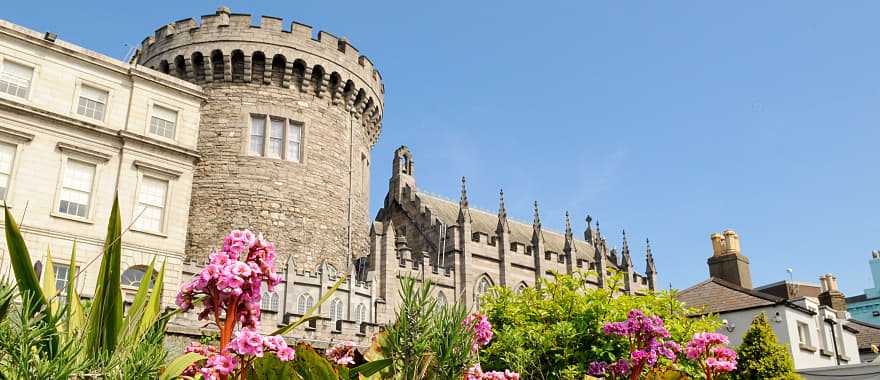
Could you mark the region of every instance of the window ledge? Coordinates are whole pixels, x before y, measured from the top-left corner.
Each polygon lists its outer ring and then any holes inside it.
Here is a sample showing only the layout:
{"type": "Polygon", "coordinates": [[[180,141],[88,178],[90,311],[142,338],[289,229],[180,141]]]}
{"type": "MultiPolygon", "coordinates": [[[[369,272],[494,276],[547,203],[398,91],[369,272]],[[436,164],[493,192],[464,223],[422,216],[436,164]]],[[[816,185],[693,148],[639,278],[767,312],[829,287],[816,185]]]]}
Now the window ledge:
{"type": "Polygon", "coordinates": [[[806,344],[800,343],[799,344],[799,348],[804,351],[812,352],[816,352],[817,350],[817,348],[806,344]]]}
{"type": "Polygon", "coordinates": [[[243,154],[238,157],[241,157],[253,159],[270,161],[277,162],[299,165],[303,164],[302,159],[296,161],[292,160],[275,158],[269,157],[259,156],[248,154],[243,154]]]}
{"type": "Polygon", "coordinates": [[[51,211],[50,216],[57,218],[70,220],[86,224],[94,224],[94,221],[90,219],[61,213],[56,211],[51,211]]]}
{"type": "Polygon", "coordinates": [[[845,355],[841,354],[842,355],[838,355],[838,358],[842,361],[849,362],[851,358],[845,355]]]}
{"type": "Polygon", "coordinates": [[[343,332],[340,330],[333,329],[332,331],[331,329],[331,334],[340,334],[343,332]]]}
{"type": "Polygon", "coordinates": [[[129,230],[140,233],[159,237],[164,238],[168,238],[168,235],[164,233],[160,232],[147,230],[143,229],[140,229],[133,227],[129,230]]]}
{"type": "Polygon", "coordinates": [[[833,352],[827,350],[823,348],[821,349],[820,350],[820,354],[824,356],[831,357],[833,356],[833,352]]]}

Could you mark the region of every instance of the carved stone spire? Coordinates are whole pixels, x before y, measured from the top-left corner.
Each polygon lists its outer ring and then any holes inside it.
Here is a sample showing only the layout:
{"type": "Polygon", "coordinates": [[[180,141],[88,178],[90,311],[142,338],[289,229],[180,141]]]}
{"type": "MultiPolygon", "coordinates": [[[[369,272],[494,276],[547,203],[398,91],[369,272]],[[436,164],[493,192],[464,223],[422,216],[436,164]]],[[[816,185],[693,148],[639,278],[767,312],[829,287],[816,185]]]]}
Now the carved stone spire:
{"type": "Polygon", "coordinates": [[[656,274],[656,270],[649,239],[646,239],[646,273],[649,277],[653,274],[656,274]]]}
{"type": "Polygon", "coordinates": [[[533,224],[533,228],[536,229],[541,229],[541,224],[539,212],[538,202],[534,200],[533,224]]]}
{"type": "Polygon", "coordinates": [[[459,225],[471,222],[471,217],[469,212],[469,208],[467,194],[466,182],[466,178],[462,175],[461,182],[461,196],[460,196],[458,221],[459,225]]]}
{"type": "Polygon", "coordinates": [[[625,230],[622,230],[622,247],[621,251],[622,265],[625,268],[633,268],[632,260],[628,244],[625,230]]]}
{"type": "Polygon", "coordinates": [[[505,203],[503,189],[501,189],[500,192],[499,208],[498,213],[498,224],[496,230],[498,232],[509,232],[509,227],[506,208],[505,203]]]}
{"type": "Polygon", "coordinates": [[[565,235],[564,233],[565,243],[564,249],[567,253],[575,250],[573,233],[571,222],[570,215],[568,211],[566,211],[565,216],[565,235]]]}
{"type": "Polygon", "coordinates": [[[590,244],[595,246],[594,238],[595,232],[593,231],[592,222],[592,218],[588,213],[585,219],[587,223],[587,227],[584,232],[584,240],[590,244]]]}

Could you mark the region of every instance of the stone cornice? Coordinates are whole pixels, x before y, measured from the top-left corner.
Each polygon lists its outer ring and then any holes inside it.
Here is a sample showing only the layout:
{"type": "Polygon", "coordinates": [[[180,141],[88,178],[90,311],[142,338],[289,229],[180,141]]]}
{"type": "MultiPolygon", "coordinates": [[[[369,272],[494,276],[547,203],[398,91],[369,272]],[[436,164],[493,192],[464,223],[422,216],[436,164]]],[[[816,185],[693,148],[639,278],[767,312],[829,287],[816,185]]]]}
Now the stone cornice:
{"type": "Polygon", "coordinates": [[[10,139],[22,142],[29,142],[33,140],[35,136],[34,134],[25,132],[2,126],[0,126],[0,136],[10,139]]]}
{"type": "Polygon", "coordinates": [[[56,147],[63,152],[69,154],[73,154],[87,157],[94,160],[104,162],[108,161],[112,157],[107,154],[90,149],[77,146],[62,142],[58,142],[56,147]]]}
{"type": "Polygon", "coordinates": [[[135,160],[133,164],[136,167],[140,169],[145,170],[156,172],[168,177],[179,178],[184,172],[167,168],[139,160],[135,160]]]}

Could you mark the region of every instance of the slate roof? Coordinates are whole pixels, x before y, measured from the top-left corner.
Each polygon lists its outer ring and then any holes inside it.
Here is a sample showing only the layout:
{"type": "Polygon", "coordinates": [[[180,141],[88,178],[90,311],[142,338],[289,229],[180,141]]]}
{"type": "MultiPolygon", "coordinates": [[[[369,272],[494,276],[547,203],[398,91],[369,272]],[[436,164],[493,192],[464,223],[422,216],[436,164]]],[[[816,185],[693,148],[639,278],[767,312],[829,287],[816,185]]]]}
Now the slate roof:
{"type": "Polygon", "coordinates": [[[699,309],[697,315],[728,312],[782,304],[810,314],[815,313],[799,305],[794,304],[782,298],[754,290],[745,288],[727,281],[714,277],[684,290],[677,294],[676,298],[688,306],[699,309]]]}
{"type": "Polygon", "coordinates": [[[852,319],[847,322],[845,326],[849,327],[857,332],[856,336],[859,350],[870,350],[872,344],[875,345],[880,346],[880,326],[865,322],[852,319]]]}
{"type": "Polygon", "coordinates": [[[865,294],[849,297],[846,298],[846,302],[849,303],[863,302],[869,299],[865,294]]]}
{"type": "MultiPolygon", "coordinates": [[[[450,225],[457,224],[459,209],[459,204],[424,192],[417,193],[423,204],[430,208],[433,214],[445,223],[450,225]]],[[[470,207],[469,211],[471,216],[472,230],[493,236],[496,230],[498,221],[498,214],[470,207]]],[[[530,246],[532,240],[533,228],[532,224],[519,221],[508,217],[508,222],[510,229],[511,241],[530,246]]],[[[543,228],[542,230],[544,239],[545,250],[563,254],[565,239],[563,234],[543,228]]],[[[594,248],[587,242],[576,237],[583,234],[574,233],[574,241],[577,252],[577,257],[586,261],[594,261],[594,248]]],[[[614,266],[610,261],[609,266],[614,266]]]]}

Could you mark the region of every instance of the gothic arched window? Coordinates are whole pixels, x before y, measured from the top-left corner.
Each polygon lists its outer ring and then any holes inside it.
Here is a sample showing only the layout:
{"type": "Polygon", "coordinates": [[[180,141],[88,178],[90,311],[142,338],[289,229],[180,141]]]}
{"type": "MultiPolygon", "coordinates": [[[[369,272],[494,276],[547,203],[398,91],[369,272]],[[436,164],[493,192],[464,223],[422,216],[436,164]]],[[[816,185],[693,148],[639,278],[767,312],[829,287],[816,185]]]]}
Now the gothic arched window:
{"type": "Polygon", "coordinates": [[[332,322],[336,322],[338,320],[342,320],[344,317],[343,302],[339,298],[335,298],[331,303],[329,310],[329,316],[332,322]]]}
{"type": "Polygon", "coordinates": [[[440,309],[446,307],[448,303],[447,299],[444,293],[443,292],[439,292],[437,296],[436,304],[436,308],[440,309]]]}
{"type": "Polygon", "coordinates": [[[524,290],[528,288],[528,285],[525,283],[523,282],[519,284],[515,290],[515,292],[519,294],[523,292],[524,290]]]}
{"type": "Polygon", "coordinates": [[[366,306],[362,303],[361,303],[359,304],[358,304],[355,310],[356,321],[359,325],[360,324],[367,321],[367,310],[366,306]]]}
{"type": "MultiPolygon", "coordinates": [[[[121,285],[125,286],[138,287],[145,276],[147,267],[145,266],[134,266],[127,269],[122,273],[121,278],[121,285]]],[[[149,288],[152,289],[154,285],[155,281],[155,277],[151,276],[150,281],[149,288]]]]}
{"type": "Polygon", "coordinates": [[[304,315],[308,310],[314,306],[314,299],[310,294],[302,293],[298,298],[298,303],[297,314],[304,315]]]}
{"type": "Polygon", "coordinates": [[[274,291],[270,292],[266,289],[263,289],[261,296],[261,300],[260,307],[262,310],[279,311],[280,301],[280,297],[278,293],[274,291]]]}
{"type": "Polygon", "coordinates": [[[474,294],[475,301],[475,305],[479,308],[480,302],[481,297],[485,294],[489,292],[489,290],[493,285],[491,280],[488,276],[484,275],[478,280],[474,294]]]}

